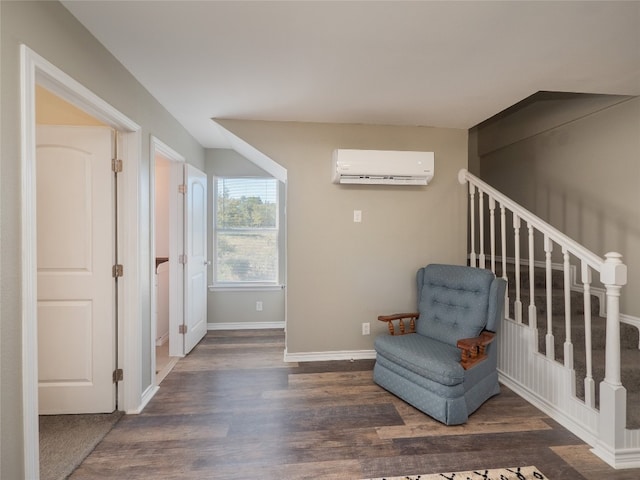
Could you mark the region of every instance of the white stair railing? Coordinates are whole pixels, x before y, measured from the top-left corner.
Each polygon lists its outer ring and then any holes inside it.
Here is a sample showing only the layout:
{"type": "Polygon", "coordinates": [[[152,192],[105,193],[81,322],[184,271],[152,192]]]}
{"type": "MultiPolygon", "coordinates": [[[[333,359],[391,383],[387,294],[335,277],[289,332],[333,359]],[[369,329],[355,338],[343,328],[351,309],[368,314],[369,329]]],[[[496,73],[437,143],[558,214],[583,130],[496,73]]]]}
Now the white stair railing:
{"type": "Polygon", "coordinates": [[[514,282],[508,286],[504,321],[499,338],[500,351],[499,368],[502,382],[532,402],[594,447],[593,452],[616,468],[640,467],[640,435],[630,435],[626,427],[626,391],[621,382],[620,316],[619,305],[621,287],[626,284],[627,268],[618,253],[608,253],[602,258],[581,245],[467,171],[463,168],[458,175],[459,183],[468,185],[470,229],[469,260],[472,266],[486,269],[487,263],[495,274],[497,255],[501,256],[501,276],[507,280],[507,258],[514,264],[514,282]],[[592,274],[595,270],[606,291],[606,337],[605,374],[600,386],[599,411],[596,407],[591,334],[591,306],[592,274]],[[585,356],[584,401],[576,396],[571,312],[572,268],[579,269],[584,298],[585,356]],[[563,363],[556,361],[553,321],[553,255],[555,246],[561,257],[564,319],[563,363]],[[535,305],[535,265],[543,265],[545,272],[545,305],[535,305]],[[529,285],[529,302],[526,323],[523,318],[521,285],[525,280],[529,285]],[[544,355],[538,349],[538,326],[546,328],[544,355]],[[541,308],[546,310],[546,325],[538,325],[538,312],[541,308]],[[544,260],[536,261],[536,237],[543,242],[537,248],[544,260]],[[521,259],[521,243],[526,245],[527,260],[521,259]],[[499,228],[495,219],[495,208],[500,212],[499,228]],[[485,251],[485,234],[490,244],[490,252],[485,251]],[[489,210],[489,223],[485,225],[485,207],[489,210]],[[528,271],[521,272],[521,264],[528,264],[528,271]],[[510,216],[512,232],[506,225],[510,216]],[[500,242],[498,250],[495,245],[497,238],[500,242]],[[513,316],[508,308],[513,304],[513,316]]]}

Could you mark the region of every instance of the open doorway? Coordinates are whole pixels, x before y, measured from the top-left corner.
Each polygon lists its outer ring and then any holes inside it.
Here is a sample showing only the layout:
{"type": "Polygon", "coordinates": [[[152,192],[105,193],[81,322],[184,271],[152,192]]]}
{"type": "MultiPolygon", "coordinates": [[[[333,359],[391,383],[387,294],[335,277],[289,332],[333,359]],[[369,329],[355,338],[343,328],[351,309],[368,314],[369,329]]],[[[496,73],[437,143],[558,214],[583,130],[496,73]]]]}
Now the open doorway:
{"type": "Polygon", "coordinates": [[[160,154],[155,154],[155,193],[154,197],[155,221],[155,232],[154,236],[155,246],[154,279],[153,284],[155,293],[154,316],[153,320],[156,328],[155,343],[156,367],[155,366],[156,384],[159,385],[177,361],[178,357],[170,357],[169,352],[169,324],[171,305],[170,284],[169,243],[170,237],[169,208],[170,174],[171,162],[160,154]]]}
{"type": "Polygon", "coordinates": [[[112,373],[117,367],[116,350],[116,281],[112,276],[112,267],[117,256],[116,225],[115,176],[112,170],[112,161],[117,132],[97,119],[75,107],[41,86],[36,87],[36,191],[38,326],[38,368],[39,414],[59,415],[66,414],[111,413],[116,409],[117,384],[112,381],[112,373]]]}
{"type": "Polygon", "coordinates": [[[155,319],[152,323],[153,370],[155,374],[154,390],[180,357],[188,354],[191,350],[205,335],[207,326],[206,313],[207,273],[206,223],[207,175],[186,162],[185,158],[153,136],[150,147],[151,163],[151,236],[152,240],[151,257],[151,279],[156,288],[152,289],[151,304],[155,319]]]}
{"type": "Polygon", "coordinates": [[[154,365],[155,385],[159,385],[183,354],[181,338],[176,335],[171,335],[171,328],[182,324],[184,298],[183,293],[183,272],[179,260],[179,256],[183,250],[183,236],[182,232],[183,216],[183,199],[179,196],[178,185],[182,183],[181,173],[184,167],[185,158],[156,138],[152,136],[150,149],[152,161],[152,182],[153,188],[152,203],[152,234],[153,242],[151,266],[153,270],[151,274],[153,279],[152,306],[153,315],[152,324],[154,331],[152,348],[155,353],[154,365]]]}
{"type": "Polygon", "coordinates": [[[115,179],[111,168],[117,132],[94,117],[77,108],[41,86],[36,85],[36,191],[38,326],[38,363],[40,479],[66,478],[123,414],[117,410],[117,384],[112,381],[112,372],[117,368],[115,279],[111,277],[116,245],[115,210],[115,179]]]}
{"type": "MultiPolygon", "coordinates": [[[[114,241],[122,246],[120,261],[128,266],[129,280],[125,280],[113,288],[113,293],[118,292],[121,300],[114,308],[115,315],[113,341],[109,342],[114,348],[123,347],[115,352],[108,349],[116,366],[127,367],[130,374],[115,392],[119,410],[132,411],[140,405],[141,391],[138,372],[141,368],[139,334],[140,318],[138,314],[140,286],[136,280],[140,245],[139,238],[138,199],[140,127],[24,45],[21,49],[22,74],[21,79],[21,134],[22,140],[21,173],[21,240],[22,342],[23,359],[22,380],[24,470],[26,478],[40,478],[39,407],[39,341],[47,331],[39,332],[39,310],[42,305],[37,296],[39,271],[38,266],[38,171],[36,133],[36,85],[40,86],[102,123],[105,127],[94,127],[117,133],[119,157],[128,165],[127,173],[122,175],[118,194],[114,193],[123,209],[117,224],[121,226],[114,241]]],[[[68,306],[77,306],[76,313],[83,310],[82,306],[71,302],[68,306]]],[[[81,163],[77,158],[73,160],[70,156],[62,161],[81,163]]],[[[57,348],[62,352],[60,359],[67,352],[62,348],[57,348]]],[[[113,371],[108,374],[110,384],[113,371]]],[[[77,178],[87,179],[86,174],[77,178]]],[[[111,162],[107,154],[110,171],[111,162]]],[[[58,304],[63,310],[67,306],[58,304]]]]}

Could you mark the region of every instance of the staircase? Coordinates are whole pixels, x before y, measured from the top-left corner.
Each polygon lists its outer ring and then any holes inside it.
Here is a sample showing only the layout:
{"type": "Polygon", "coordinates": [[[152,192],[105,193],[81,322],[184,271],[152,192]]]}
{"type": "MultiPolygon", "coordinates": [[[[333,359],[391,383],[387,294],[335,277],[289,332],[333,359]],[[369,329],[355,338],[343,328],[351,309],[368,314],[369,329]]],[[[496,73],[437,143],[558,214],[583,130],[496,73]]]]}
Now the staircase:
{"type": "MultiPolygon", "coordinates": [[[[627,408],[626,429],[640,429],[640,331],[635,327],[621,322],[620,327],[621,368],[621,380],[627,391],[627,408]]],[[[585,311],[583,293],[578,291],[570,291],[570,309],[574,367],[575,373],[575,394],[578,399],[585,401],[586,358],[585,340],[587,331],[584,320],[585,311]]],[[[552,286],[552,311],[553,359],[560,364],[564,364],[564,333],[565,327],[564,272],[556,267],[551,272],[552,286]]],[[[591,320],[592,375],[595,387],[605,379],[606,318],[599,315],[601,302],[597,295],[590,295],[590,310],[594,313],[591,320]]],[[[533,285],[534,289],[534,305],[538,305],[535,325],[538,335],[538,352],[547,357],[547,347],[545,339],[547,332],[547,316],[545,268],[534,267],[533,285]]],[[[520,281],[522,305],[530,306],[530,281],[528,276],[523,276],[520,281]]],[[[512,288],[515,283],[515,265],[508,260],[505,273],[508,283],[512,288]]],[[[515,318],[515,298],[511,297],[509,303],[508,318],[515,318]]],[[[599,388],[594,388],[595,407],[599,409],[599,388]]],[[[499,266],[495,272],[497,276],[505,277],[499,266]]],[[[526,314],[521,322],[528,325],[529,320],[526,314]]]]}
{"type": "Polygon", "coordinates": [[[639,323],[620,313],[620,296],[627,279],[627,269],[620,254],[611,251],[602,257],[590,251],[476,177],[463,169],[458,174],[459,182],[468,186],[469,212],[469,265],[489,269],[508,282],[505,311],[498,338],[498,369],[501,382],[546,413],[593,447],[592,452],[615,468],[640,468],[640,376],[639,323]]]}

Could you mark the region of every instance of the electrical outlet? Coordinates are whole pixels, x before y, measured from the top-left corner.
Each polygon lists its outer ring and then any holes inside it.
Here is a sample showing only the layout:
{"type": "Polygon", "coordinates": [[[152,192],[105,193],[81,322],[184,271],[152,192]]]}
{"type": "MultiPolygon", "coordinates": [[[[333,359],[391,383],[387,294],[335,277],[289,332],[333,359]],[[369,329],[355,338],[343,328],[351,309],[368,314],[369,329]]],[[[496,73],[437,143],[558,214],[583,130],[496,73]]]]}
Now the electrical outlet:
{"type": "Polygon", "coordinates": [[[370,335],[370,323],[366,322],[367,323],[362,323],[362,335],[370,335]]]}
{"type": "Polygon", "coordinates": [[[362,222],[362,211],[360,210],[354,210],[353,215],[353,220],[355,223],[359,223],[362,222]]]}
{"type": "Polygon", "coordinates": [[[256,311],[262,311],[263,309],[263,302],[261,301],[257,301],[256,304],[256,311]]]}

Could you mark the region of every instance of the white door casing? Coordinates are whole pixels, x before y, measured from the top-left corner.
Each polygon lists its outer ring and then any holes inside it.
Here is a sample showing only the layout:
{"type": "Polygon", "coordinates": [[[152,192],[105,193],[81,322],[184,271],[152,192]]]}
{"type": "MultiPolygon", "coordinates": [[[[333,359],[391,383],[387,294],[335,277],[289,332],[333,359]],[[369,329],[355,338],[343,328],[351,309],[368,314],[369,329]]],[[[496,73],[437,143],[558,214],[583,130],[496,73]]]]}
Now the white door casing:
{"type": "Polygon", "coordinates": [[[21,286],[22,370],[22,389],[24,478],[39,478],[39,464],[37,340],[37,249],[36,206],[36,152],[35,87],[37,83],[118,131],[120,155],[126,165],[119,177],[120,226],[119,241],[121,262],[127,266],[124,281],[118,281],[119,301],[118,305],[120,329],[118,339],[120,365],[127,371],[118,391],[119,407],[129,413],[138,413],[142,407],[141,369],[144,360],[141,340],[142,310],[141,305],[142,287],[138,263],[144,244],[141,240],[140,223],[141,188],[140,181],[141,147],[141,127],[133,121],[25,45],[20,45],[20,123],[21,127],[20,182],[21,286]]]}
{"type": "Polygon", "coordinates": [[[115,364],[115,317],[114,304],[115,286],[112,270],[115,247],[113,174],[111,169],[112,131],[107,127],[38,126],[36,139],[37,219],[38,346],[39,410],[41,414],[102,413],[115,411],[116,392],[112,377],[115,364]]]}
{"type": "Polygon", "coordinates": [[[193,348],[204,336],[207,330],[207,272],[208,268],[207,255],[207,175],[188,163],[185,167],[185,183],[186,187],[185,206],[184,252],[186,257],[185,270],[185,301],[184,306],[185,310],[184,323],[186,330],[184,337],[184,355],[188,354],[193,348]]]}
{"type": "Polygon", "coordinates": [[[169,283],[170,297],[169,344],[169,356],[184,357],[184,335],[180,333],[184,320],[185,310],[184,306],[185,298],[184,278],[185,272],[185,266],[178,261],[184,252],[185,200],[185,195],[181,193],[180,187],[185,181],[185,158],[171,157],[175,159],[172,164],[170,178],[169,233],[170,238],[169,267],[171,273],[169,283]]]}

